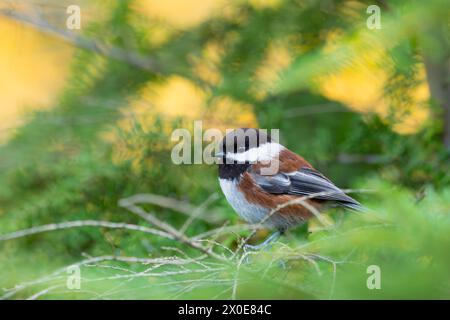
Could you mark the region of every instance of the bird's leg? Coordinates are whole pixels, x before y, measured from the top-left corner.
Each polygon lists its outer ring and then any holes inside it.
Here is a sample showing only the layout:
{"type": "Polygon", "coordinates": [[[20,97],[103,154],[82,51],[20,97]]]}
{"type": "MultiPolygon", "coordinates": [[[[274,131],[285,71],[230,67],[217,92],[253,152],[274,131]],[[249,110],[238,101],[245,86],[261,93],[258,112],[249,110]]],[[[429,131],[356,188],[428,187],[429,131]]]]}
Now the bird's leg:
{"type": "MultiPolygon", "coordinates": [[[[250,251],[256,251],[268,249],[272,246],[270,245],[277,240],[284,234],[285,230],[283,229],[279,229],[273,233],[265,240],[261,243],[257,245],[253,245],[245,244],[243,248],[246,253],[250,251]]],[[[282,260],[281,259],[278,263],[280,268],[285,269],[286,269],[286,265],[284,261],[282,260]]],[[[250,258],[248,254],[247,253],[244,262],[246,264],[250,262],[250,258]]]]}
{"type": "Polygon", "coordinates": [[[270,245],[277,240],[283,235],[284,231],[285,230],[278,230],[273,233],[265,240],[261,243],[257,245],[253,245],[245,244],[244,247],[244,251],[248,251],[250,250],[254,251],[258,251],[263,249],[270,248],[270,245]]]}

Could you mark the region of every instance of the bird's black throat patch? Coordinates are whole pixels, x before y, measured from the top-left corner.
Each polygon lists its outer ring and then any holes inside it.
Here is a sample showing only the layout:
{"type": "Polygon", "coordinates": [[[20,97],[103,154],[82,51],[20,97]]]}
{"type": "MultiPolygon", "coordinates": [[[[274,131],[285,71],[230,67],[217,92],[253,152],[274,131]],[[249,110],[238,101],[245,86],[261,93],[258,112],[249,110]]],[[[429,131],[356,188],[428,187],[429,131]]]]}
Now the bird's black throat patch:
{"type": "Polygon", "coordinates": [[[236,164],[219,164],[218,169],[219,167],[219,178],[222,179],[232,180],[236,178],[240,178],[238,177],[245,172],[252,165],[249,163],[238,163],[236,164]]]}

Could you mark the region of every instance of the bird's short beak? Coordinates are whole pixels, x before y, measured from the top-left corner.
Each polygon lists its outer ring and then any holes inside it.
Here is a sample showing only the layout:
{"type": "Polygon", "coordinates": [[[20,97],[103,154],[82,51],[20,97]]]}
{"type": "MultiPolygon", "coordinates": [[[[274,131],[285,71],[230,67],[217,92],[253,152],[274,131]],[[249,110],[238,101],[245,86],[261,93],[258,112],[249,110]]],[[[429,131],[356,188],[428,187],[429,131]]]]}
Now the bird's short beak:
{"type": "Polygon", "coordinates": [[[214,157],[219,158],[223,158],[225,154],[223,153],[225,152],[220,151],[216,153],[215,153],[214,157]]]}

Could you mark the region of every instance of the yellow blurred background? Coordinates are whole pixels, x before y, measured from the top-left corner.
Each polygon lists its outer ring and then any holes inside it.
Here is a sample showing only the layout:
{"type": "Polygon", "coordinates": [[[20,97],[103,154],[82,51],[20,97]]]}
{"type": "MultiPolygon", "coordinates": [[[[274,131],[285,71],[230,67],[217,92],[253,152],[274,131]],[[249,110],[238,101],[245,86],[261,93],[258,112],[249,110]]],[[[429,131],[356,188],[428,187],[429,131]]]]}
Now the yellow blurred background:
{"type": "MultiPolygon", "coordinates": [[[[0,140],[4,141],[21,122],[25,115],[32,110],[51,107],[56,101],[67,80],[74,48],[69,44],[28,26],[0,15],[0,84],[2,91],[0,98],[0,140]]],[[[383,97],[384,84],[388,80],[385,70],[379,62],[387,58],[382,47],[374,51],[361,50],[359,56],[337,72],[317,78],[317,90],[328,98],[342,103],[359,112],[375,112],[385,117],[388,113],[388,104],[383,97]]],[[[151,104],[151,109],[170,116],[182,115],[194,119],[199,117],[208,118],[204,108],[209,96],[188,79],[173,75],[162,85],[148,85],[129,107],[133,110],[139,109],[141,113],[151,104]]],[[[170,36],[172,31],[193,27],[215,14],[224,13],[233,9],[233,2],[222,0],[193,1],[173,0],[163,1],[152,0],[137,2],[134,8],[148,17],[153,22],[158,21],[161,25],[161,41],[170,36]]],[[[256,73],[254,93],[256,97],[264,98],[271,89],[279,74],[292,60],[289,43],[281,40],[270,45],[266,58],[256,73]]],[[[400,133],[414,133],[428,117],[428,110],[422,105],[429,97],[428,87],[425,83],[411,93],[414,104],[402,106],[409,112],[393,127],[400,133]]],[[[234,125],[257,126],[256,120],[252,112],[252,106],[240,104],[227,97],[213,102],[215,106],[228,111],[228,117],[234,117],[239,109],[238,119],[215,119],[210,115],[210,125],[220,126],[223,122],[234,125]]],[[[214,67],[224,49],[220,44],[212,43],[204,49],[204,58],[192,62],[194,67],[203,80],[210,83],[220,83],[220,76],[214,67]]],[[[97,16],[98,6],[83,3],[82,12],[82,23],[88,23],[90,17],[97,16]]],[[[277,5],[281,1],[275,0],[251,0],[250,3],[257,8],[277,5]]],[[[62,17],[66,16],[64,1],[57,6],[62,17]]],[[[337,39],[330,39],[331,45],[337,39]]]]}

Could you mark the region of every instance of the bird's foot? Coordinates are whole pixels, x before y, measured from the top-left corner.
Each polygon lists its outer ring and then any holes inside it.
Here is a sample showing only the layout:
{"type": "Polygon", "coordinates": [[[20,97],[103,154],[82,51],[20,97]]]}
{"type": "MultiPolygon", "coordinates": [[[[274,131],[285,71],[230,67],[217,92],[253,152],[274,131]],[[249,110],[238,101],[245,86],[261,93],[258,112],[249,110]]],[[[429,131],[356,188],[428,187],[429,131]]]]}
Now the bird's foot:
{"type": "Polygon", "coordinates": [[[270,249],[275,241],[279,239],[282,234],[283,234],[282,231],[276,231],[260,244],[256,245],[245,244],[243,247],[244,255],[245,255],[244,260],[243,262],[247,264],[248,263],[250,262],[250,255],[262,250],[266,251],[270,249]]]}

